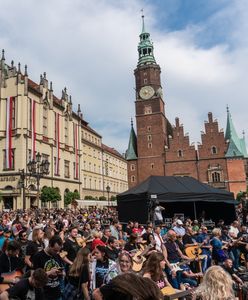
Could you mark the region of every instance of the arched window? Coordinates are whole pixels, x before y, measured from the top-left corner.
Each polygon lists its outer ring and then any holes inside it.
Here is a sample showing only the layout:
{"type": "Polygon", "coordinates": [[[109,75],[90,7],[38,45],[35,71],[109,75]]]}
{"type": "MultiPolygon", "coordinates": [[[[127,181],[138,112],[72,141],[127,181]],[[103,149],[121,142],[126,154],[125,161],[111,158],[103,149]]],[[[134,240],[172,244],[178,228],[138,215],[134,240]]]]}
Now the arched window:
{"type": "Polygon", "coordinates": [[[183,150],[178,150],[178,157],[183,157],[183,150]]]}
{"type": "Polygon", "coordinates": [[[131,182],[135,182],[135,176],[133,174],[131,177],[131,182]]]}
{"type": "Polygon", "coordinates": [[[217,154],[217,147],[216,146],[212,146],[211,149],[212,154],[217,154]]]}

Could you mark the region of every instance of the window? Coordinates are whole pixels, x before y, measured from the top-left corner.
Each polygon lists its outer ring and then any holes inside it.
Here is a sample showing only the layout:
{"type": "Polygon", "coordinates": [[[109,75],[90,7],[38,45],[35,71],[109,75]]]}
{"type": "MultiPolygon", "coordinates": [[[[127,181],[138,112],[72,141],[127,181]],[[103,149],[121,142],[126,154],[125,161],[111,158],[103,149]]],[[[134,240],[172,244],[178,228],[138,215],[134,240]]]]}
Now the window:
{"type": "Polygon", "coordinates": [[[8,169],[11,170],[15,169],[15,149],[11,149],[10,152],[10,156],[8,159],[6,156],[6,150],[3,150],[4,154],[3,165],[3,169],[8,170],[8,169]]]}
{"type": "Polygon", "coordinates": [[[135,171],[135,165],[133,164],[132,163],[130,167],[131,171],[135,171]]]}
{"type": "Polygon", "coordinates": [[[219,172],[213,172],[212,175],[212,182],[220,182],[221,181],[220,174],[219,172]]]}
{"type": "Polygon", "coordinates": [[[151,141],[152,140],[152,136],[150,135],[148,135],[147,138],[148,141],[151,141]]]}
{"type": "Polygon", "coordinates": [[[183,157],[183,150],[178,150],[178,157],[183,157]]]}
{"type": "Polygon", "coordinates": [[[46,138],[48,135],[48,109],[46,105],[44,103],[43,110],[43,134],[46,138]]]}
{"type": "Polygon", "coordinates": [[[145,77],[144,79],[144,84],[148,83],[147,82],[147,79],[145,77]]]}
{"type": "Polygon", "coordinates": [[[144,108],[144,114],[151,114],[152,112],[152,107],[149,105],[145,105],[144,108]]]}
{"type": "Polygon", "coordinates": [[[65,144],[68,145],[69,143],[68,130],[69,124],[68,117],[65,117],[64,131],[66,132],[64,132],[65,144]]]}
{"type": "Polygon", "coordinates": [[[151,163],[151,169],[154,169],[154,163],[151,163]]]}
{"type": "Polygon", "coordinates": [[[151,132],[151,126],[147,126],[147,131],[150,132],[151,132]]]}
{"type": "Polygon", "coordinates": [[[152,143],[148,143],[148,148],[151,149],[152,147],[152,143]]]}
{"type": "Polygon", "coordinates": [[[43,161],[48,160],[49,162],[49,155],[42,153],[42,159],[43,161]]]}
{"type": "Polygon", "coordinates": [[[87,188],[87,180],[85,176],[84,181],[84,188],[87,188]]]}
{"type": "Polygon", "coordinates": [[[14,98],[12,98],[12,105],[11,120],[12,128],[13,130],[16,126],[16,99],[14,98]]]}
{"type": "Polygon", "coordinates": [[[213,154],[217,154],[217,147],[216,146],[212,146],[211,149],[211,153],[213,154]]]}
{"type": "Polygon", "coordinates": [[[131,182],[135,182],[135,176],[133,174],[131,177],[131,182]]]}
{"type": "Polygon", "coordinates": [[[70,176],[70,162],[66,160],[65,159],[64,166],[64,176],[65,178],[69,178],[70,176]]]}

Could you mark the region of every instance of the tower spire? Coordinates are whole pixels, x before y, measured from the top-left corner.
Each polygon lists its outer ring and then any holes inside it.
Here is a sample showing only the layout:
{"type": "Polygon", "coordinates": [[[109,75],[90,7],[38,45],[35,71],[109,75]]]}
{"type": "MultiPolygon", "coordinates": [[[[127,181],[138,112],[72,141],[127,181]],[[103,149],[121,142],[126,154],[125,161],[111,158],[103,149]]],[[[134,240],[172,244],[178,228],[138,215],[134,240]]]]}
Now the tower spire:
{"type": "Polygon", "coordinates": [[[126,160],[136,160],[137,158],[137,139],[133,126],[133,121],[131,117],[131,129],[130,133],[129,142],[128,148],[126,152],[126,160]]]}
{"type": "Polygon", "coordinates": [[[150,40],[150,33],[148,33],[145,29],[145,24],[143,10],[142,8],[142,31],[140,35],[139,34],[140,40],[140,41],[138,45],[138,51],[139,55],[138,66],[148,64],[156,64],[156,62],[153,53],[153,45],[151,41],[150,40]]]}
{"type": "Polygon", "coordinates": [[[145,33],[145,25],[144,16],[143,9],[141,9],[142,17],[142,33],[145,33]]]}
{"type": "Polygon", "coordinates": [[[227,123],[225,135],[225,140],[228,140],[229,142],[228,148],[225,156],[228,157],[240,156],[241,157],[247,157],[247,153],[244,136],[243,138],[239,138],[233,123],[229,107],[227,105],[227,123]]]}

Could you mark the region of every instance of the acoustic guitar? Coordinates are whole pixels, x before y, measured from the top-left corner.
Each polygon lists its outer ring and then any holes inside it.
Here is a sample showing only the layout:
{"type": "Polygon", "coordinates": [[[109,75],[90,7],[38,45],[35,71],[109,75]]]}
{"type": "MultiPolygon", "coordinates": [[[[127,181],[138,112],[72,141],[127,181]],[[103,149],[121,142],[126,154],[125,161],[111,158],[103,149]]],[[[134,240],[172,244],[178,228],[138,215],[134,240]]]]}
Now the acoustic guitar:
{"type": "Polygon", "coordinates": [[[87,238],[81,237],[77,237],[76,240],[79,246],[83,248],[87,245],[86,244],[93,241],[92,236],[93,235],[89,235],[87,238]]]}
{"type": "Polygon", "coordinates": [[[14,271],[12,272],[6,273],[2,273],[1,276],[2,277],[4,278],[3,283],[0,284],[0,292],[2,292],[6,290],[10,287],[11,284],[13,284],[14,280],[22,277],[22,275],[23,275],[21,271],[14,271]]]}
{"type": "Polygon", "coordinates": [[[140,272],[146,259],[144,256],[147,252],[155,246],[152,244],[150,244],[142,250],[138,250],[132,258],[133,262],[133,266],[132,267],[133,271],[138,272],[140,272]]]}
{"type": "Polygon", "coordinates": [[[191,259],[197,258],[202,252],[202,249],[200,248],[203,244],[204,243],[193,246],[190,246],[186,248],[185,249],[185,254],[191,259]]]}
{"type": "Polygon", "coordinates": [[[161,291],[164,296],[167,295],[172,295],[176,293],[176,290],[171,286],[167,286],[162,289],[161,290],[161,291]]]}

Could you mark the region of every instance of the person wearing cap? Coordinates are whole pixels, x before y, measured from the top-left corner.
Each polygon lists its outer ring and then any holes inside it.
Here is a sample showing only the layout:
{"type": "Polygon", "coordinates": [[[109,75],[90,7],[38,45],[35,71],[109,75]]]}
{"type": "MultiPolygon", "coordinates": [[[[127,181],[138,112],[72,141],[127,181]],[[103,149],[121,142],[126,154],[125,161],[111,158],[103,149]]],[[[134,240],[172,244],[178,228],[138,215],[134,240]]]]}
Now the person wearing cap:
{"type": "Polygon", "coordinates": [[[185,234],[185,228],[183,227],[183,223],[179,218],[176,222],[176,225],[172,228],[176,233],[176,234],[180,236],[184,236],[185,234]]]}

